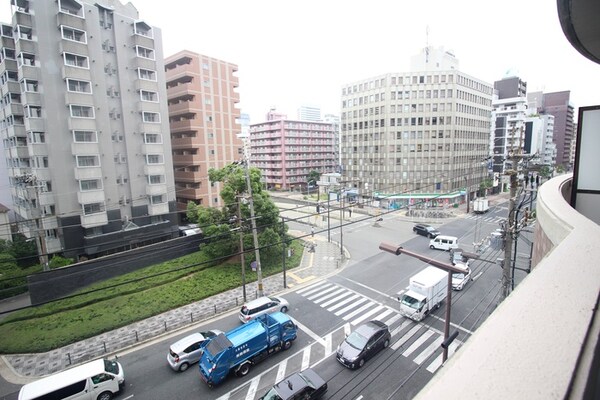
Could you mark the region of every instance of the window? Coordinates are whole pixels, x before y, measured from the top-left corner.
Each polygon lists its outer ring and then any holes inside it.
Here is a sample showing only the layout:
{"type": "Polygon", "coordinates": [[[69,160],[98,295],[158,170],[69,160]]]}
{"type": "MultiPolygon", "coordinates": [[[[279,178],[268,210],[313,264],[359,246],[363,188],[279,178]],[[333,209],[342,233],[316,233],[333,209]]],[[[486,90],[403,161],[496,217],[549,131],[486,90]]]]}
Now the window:
{"type": "Polygon", "coordinates": [[[150,155],[146,155],[146,163],[149,164],[163,164],[164,162],[163,155],[159,154],[148,154],[150,155]]]}
{"type": "Polygon", "coordinates": [[[74,142],[80,143],[82,142],[93,143],[97,142],[97,135],[96,131],[74,130],[72,131],[73,135],[73,138],[74,142]]]}
{"type": "Polygon", "coordinates": [[[92,93],[91,84],[91,82],[72,79],[67,78],[67,81],[68,91],[72,92],[87,93],[92,93]]]}
{"type": "Polygon", "coordinates": [[[155,59],[154,54],[154,50],[152,49],[140,46],[136,46],[136,50],[137,56],[144,58],[153,60],[155,59]]]}
{"type": "Polygon", "coordinates": [[[34,144],[39,143],[45,143],[45,133],[43,132],[39,132],[29,131],[31,132],[27,132],[29,141],[34,144]]]}
{"type": "Polygon", "coordinates": [[[25,66],[36,66],[36,64],[35,55],[28,53],[19,53],[18,57],[17,58],[17,63],[18,67],[25,66]]]}
{"type": "Polygon", "coordinates": [[[104,212],[104,204],[102,203],[92,203],[88,204],[84,204],[83,207],[83,211],[84,215],[88,215],[93,214],[104,212]]]}
{"type": "Polygon", "coordinates": [[[67,26],[61,25],[61,31],[63,40],[64,39],[83,43],[87,43],[87,41],[86,32],[84,31],[73,28],[67,26]]]}
{"type": "Polygon", "coordinates": [[[96,155],[92,155],[90,156],[76,156],[77,162],[77,166],[80,167],[93,167],[100,166],[99,157],[96,155]]]}
{"type": "Polygon", "coordinates": [[[65,13],[83,18],[85,17],[82,5],[78,2],[74,0],[59,0],[59,12],[65,13]]]}
{"type": "Polygon", "coordinates": [[[144,143],[151,144],[162,144],[162,135],[157,133],[145,133],[144,136],[144,143]]]}
{"type": "Polygon", "coordinates": [[[28,105],[23,109],[25,109],[25,113],[27,118],[41,118],[42,116],[42,110],[41,106],[36,106],[28,105]]]}
{"type": "Polygon", "coordinates": [[[28,79],[24,79],[20,82],[21,86],[21,90],[24,92],[38,92],[38,82],[35,80],[28,79]]]}
{"type": "Polygon", "coordinates": [[[158,94],[157,92],[142,90],[140,92],[140,97],[142,101],[153,102],[158,102],[158,94]]]}
{"type": "Polygon", "coordinates": [[[150,197],[150,203],[153,204],[158,204],[165,203],[164,196],[165,195],[154,195],[150,197]]]}
{"type": "Polygon", "coordinates": [[[151,184],[161,184],[165,183],[165,176],[163,175],[149,175],[148,178],[148,183],[151,184]]]}
{"type": "Polygon", "coordinates": [[[20,25],[17,25],[15,30],[13,32],[14,38],[15,36],[15,41],[22,39],[28,40],[32,40],[32,28],[20,25]]]}
{"type": "Polygon", "coordinates": [[[142,112],[143,122],[152,123],[160,123],[160,115],[159,113],[149,112],[142,112]]]}
{"type": "Polygon", "coordinates": [[[90,180],[80,180],[79,182],[81,191],[85,191],[98,190],[102,189],[102,184],[100,179],[92,179],[90,180]]]}
{"type": "Polygon", "coordinates": [[[88,57],[75,54],[71,53],[65,53],[67,52],[63,53],[64,60],[64,64],[70,66],[89,69],[89,66],[88,57]]]}
{"type": "Polygon", "coordinates": [[[80,118],[94,118],[94,108],[90,106],[74,105],[70,105],[69,104],[71,117],[80,118]]]}
{"type": "Polygon", "coordinates": [[[138,69],[138,75],[139,79],[154,81],[157,81],[156,75],[156,71],[139,68],[138,69]]]}

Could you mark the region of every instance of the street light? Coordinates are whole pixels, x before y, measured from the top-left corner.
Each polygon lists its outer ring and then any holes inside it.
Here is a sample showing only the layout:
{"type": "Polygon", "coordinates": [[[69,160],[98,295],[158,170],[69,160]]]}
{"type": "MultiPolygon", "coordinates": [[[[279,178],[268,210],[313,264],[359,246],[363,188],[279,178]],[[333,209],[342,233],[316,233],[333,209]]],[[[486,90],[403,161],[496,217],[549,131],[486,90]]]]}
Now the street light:
{"type": "Polygon", "coordinates": [[[400,246],[385,242],[379,244],[379,249],[396,255],[405,254],[412,257],[417,258],[429,264],[444,270],[448,271],[447,302],[445,321],[444,340],[442,344],[443,350],[443,363],[448,359],[448,347],[455,336],[454,334],[450,338],[450,326],[451,306],[452,284],[452,276],[453,272],[467,274],[468,270],[464,267],[461,267],[460,264],[454,265],[442,262],[404,249],[400,246]]]}

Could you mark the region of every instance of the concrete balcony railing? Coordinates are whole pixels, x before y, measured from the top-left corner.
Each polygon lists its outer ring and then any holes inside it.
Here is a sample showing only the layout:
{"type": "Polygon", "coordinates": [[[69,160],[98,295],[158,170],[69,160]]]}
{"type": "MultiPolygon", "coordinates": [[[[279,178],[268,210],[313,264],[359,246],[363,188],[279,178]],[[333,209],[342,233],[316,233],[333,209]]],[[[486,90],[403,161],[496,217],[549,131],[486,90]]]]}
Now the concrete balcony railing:
{"type": "Polygon", "coordinates": [[[568,202],[573,177],[569,174],[557,177],[543,184],[539,189],[536,209],[537,219],[532,271],[476,331],[418,395],[417,399],[546,399],[597,399],[598,391],[594,392],[594,384],[598,376],[598,345],[600,329],[598,302],[600,290],[600,269],[597,264],[600,259],[600,226],[573,209],[568,202]]]}

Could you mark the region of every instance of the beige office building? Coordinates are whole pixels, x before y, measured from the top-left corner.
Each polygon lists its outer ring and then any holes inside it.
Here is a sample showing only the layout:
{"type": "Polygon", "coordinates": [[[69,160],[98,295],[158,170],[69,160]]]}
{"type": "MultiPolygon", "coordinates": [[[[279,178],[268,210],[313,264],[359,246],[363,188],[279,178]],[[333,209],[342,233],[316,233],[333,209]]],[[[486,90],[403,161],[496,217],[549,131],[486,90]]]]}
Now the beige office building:
{"type": "Polygon", "coordinates": [[[161,31],[140,19],[137,9],[130,2],[124,5],[117,0],[71,0],[37,1],[13,0],[12,23],[1,24],[0,49],[0,88],[2,99],[0,114],[0,132],[4,144],[12,197],[21,230],[27,237],[38,237],[41,253],[63,253],[66,257],[89,258],[163,240],[172,237],[176,221],[174,187],[162,49],[161,31]]]}
{"type": "Polygon", "coordinates": [[[173,158],[176,200],[178,209],[185,210],[189,201],[208,207],[219,207],[223,205],[220,197],[221,183],[210,184],[208,173],[210,168],[221,168],[243,157],[243,144],[240,138],[241,127],[239,123],[240,111],[236,106],[239,101],[239,94],[236,90],[240,83],[235,73],[239,70],[237,65],[185,50],[169,57],[165,61],[169,118],[173,158]]]}
{"type": "Polygon", "coordinates": [[[442,206],[464,201],[468,191],[473,195],[488,172],[484,160],[489,154],[489,144],[493,86],[459,71],[458,62],[452,54],[441,49],[428,48],[412,59],[412,66],[409,72],[384,74],[344,85],[342,89],[341,138],[342,182],[349,193],[368,199],[380,199],[384,205],[393,208],[422,203],[434,206],[442,206]]]}

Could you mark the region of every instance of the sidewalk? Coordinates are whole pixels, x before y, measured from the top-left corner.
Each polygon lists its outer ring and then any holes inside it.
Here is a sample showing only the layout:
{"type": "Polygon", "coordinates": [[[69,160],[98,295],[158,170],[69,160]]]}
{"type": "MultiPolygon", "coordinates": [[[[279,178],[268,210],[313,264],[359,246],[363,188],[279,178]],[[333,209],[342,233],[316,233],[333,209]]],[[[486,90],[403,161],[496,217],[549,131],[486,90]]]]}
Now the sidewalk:
{"type": "MultiPolygon", "coordinates": [[[[0,375],[9,382],[16,384],[25,384],[45,375],[51,374],[86,361],[102,357],[111,357],[133,347],[200,322],[237,309],[243,304],[243,295],[242,286],[203,300],[155,316],[121,328],[45,353],[10,355],[1,355],[0,360],[0,375]]],[[[318,278],[337,273],[348,259],[348,255],[342,260],[339,244],[335,242],[328,242],[325,236],[315,235],[313,239],[305,232],[289,230],[289,234],[298,237],[303,237],[308,243],[315,242],[314,253],[305,247],[300,265],[296,268],[286,271],[286,282],[288,288],[299,286],[318,278]]],[[[265,295],[281,294],[287,289],[283,287],[283,272],[263,279],[263,291],[265,295]]],[[[256,298],[256,282],[246,284],[247,300],[256,298]]]]}

